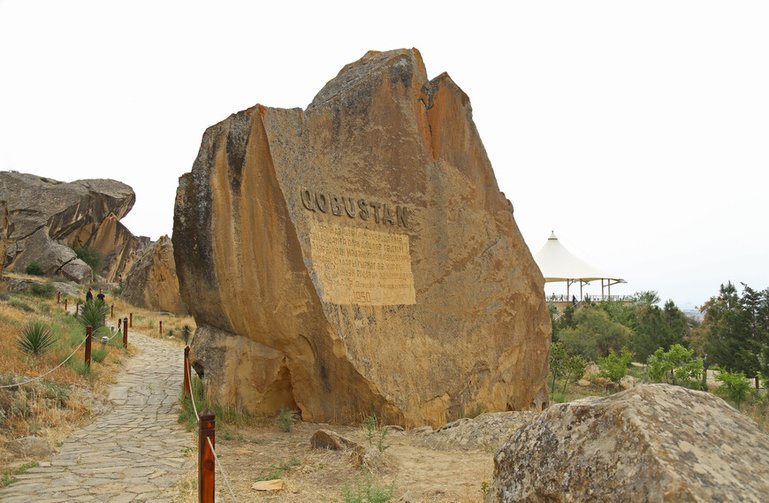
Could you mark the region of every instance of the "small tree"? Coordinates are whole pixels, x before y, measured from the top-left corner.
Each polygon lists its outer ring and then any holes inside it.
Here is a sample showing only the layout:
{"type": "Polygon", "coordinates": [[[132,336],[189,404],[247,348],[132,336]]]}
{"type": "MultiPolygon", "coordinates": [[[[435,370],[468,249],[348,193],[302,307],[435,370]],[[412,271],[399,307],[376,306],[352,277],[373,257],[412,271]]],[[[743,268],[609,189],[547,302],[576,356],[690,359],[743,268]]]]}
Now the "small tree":
{"type": "Polygon", "coordinates": [[[619,353],[615,353],[612,349],[607,356],[598,360],[598,364],[600,371],[599,376],[610,379],[612,382],[617,383],[627,374],[627,369],[632,361],[633,355],[628,349],[623,347],[619,353]]]}
{"type": "Polygon", "coordinates": [[[668,352],[659,347],[648,359],[648,370],[649,378],[656,382],[665,382],[670,384],[679,385],[694,389],[698,389],[702,387],[704,369],[702,360],[693,356],[694,350],[688,350],[679,344],[673,344],[668,352]]]}
{"type": "Polygon", "coordinates": [[[550,348],[549,361],[550,371],[552,376],[551,389],[551,393],[555,392],[556,380],[566,372],[566,362],[568,358],[568,355],[564,346],[560,343],[553,343],[550,348]]]}
{"type": "Polygon", "coordinates": [[[746,399],[751,387],[751,381],[741,372],[737,372],[733,373],[725,371],[721,371],[716,375],[716,380],[724,384],[719,390],[721,394],[725,395],[729,399],[734,402],[738,409],[739,409],[742,402],[746,399]]]}

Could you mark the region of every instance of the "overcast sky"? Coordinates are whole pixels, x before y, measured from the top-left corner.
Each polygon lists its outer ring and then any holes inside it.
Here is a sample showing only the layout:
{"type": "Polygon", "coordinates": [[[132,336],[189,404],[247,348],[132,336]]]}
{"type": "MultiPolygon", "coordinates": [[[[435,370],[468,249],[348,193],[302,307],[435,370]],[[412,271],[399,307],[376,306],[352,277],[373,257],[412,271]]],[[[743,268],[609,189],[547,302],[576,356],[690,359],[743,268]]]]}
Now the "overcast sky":
{"type": "MultiPolygon", "coordinates": [[[[503,192],[513,203],[517,222],[533,254],[539,251],[553,229],[565,246],[589,264],[628,280],[612,294],[651,290],[685,308],[699,306],[727,280],[762,289],[769,286],[768,175],[769,160],[769,1],[524,2],[413,2],[324,2],[66,1],[0,0],[0,170],[18,170],[67,181],[98,177],[118,179],[134,187],[138,201],[124,222],[132,232],[155,239],[172,231],[173,204],[178,177],[191,169],[204,128],[257,103],[278,107],[306,107],[318,90],[346,64],[359,59],[366,51],[413,47],[420,49],[431,78],[446,70],[470,97],[477,126],[503,192]]],[[[601,293],[595,282],[584,291],[601,293]]]]}

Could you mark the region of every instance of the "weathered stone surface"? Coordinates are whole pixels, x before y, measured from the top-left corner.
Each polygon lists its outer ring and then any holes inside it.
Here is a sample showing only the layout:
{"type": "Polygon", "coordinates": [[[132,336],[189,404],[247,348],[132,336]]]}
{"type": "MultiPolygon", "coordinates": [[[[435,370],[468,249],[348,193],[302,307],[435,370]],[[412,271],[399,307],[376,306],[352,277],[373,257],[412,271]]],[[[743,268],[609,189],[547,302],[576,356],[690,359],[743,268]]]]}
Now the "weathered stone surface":
{"type": "Polygon", "coordinates": [[[533,417],[513,434],[495,457],[495,475],[488,501],[566,502],[577,501],[601,501],[612,502],[641,501],[653,502],[672,501],[765,501],[769,490],[769,436],[759,430],[753,422],[711,394],[663,384],[644,385],[607,397],[594,397],[556,405],[533,417]]]}
{"type": "Polygon", "coordinates": [[[545,384],[550,326],[543,291],[543,279],[513,219],[511,204],[500,191],[472,119],[469,99],[445,73],[429,82],[418,50],[371,52],[345,68],[321,90],[306,110],[256,107],[238,113],[207,130],[191,173],[182,176],[177,193],[173,240],[182,297],[199,326],[191,352],[216,400],[244,406],[258,413],[275,414],[281,403],[260,398],[260,390],[280,388],[308,421],[356,422],[373,411],[384,423],[442,425],[477,407],[492,410],[539,408],[546,402],[545,384]],[[248,340],[253,358],[221,355],[237,346],[231,340],[248,340]],[[212,358],[205,353],[213,347],[219,356],[212,358]]]}
{"type": "Polygon", "coordinates": [[[320,429],[313,434],[310,440],[311,447],[317,449],[341,450],[358,448],[361,446],[355,442],[348,439],[331,430],[320,429]]]}
{"type": "Polygon", "coordinates": [[[136,260],[124,279],[125,285],[122,295],[131,304],[148,309],[159,311],[167,311],[179,314],[186,314],[186,308],[181,299],[173,254],[173,246],[171,240],[168,236],[162,236],[159,240],[146,247],[140,257],[136,260]]]}
{"type": "Polygon", "coordinates": [[[82,180],[65,183],[29,174],[10,172],[0,172],[0,236],[6,244],[5,265],[9,270],[23,272],[30,263],[37,262],[46,274],[63,276],[68,279],[80,282],[92,281],[93,275],[90,267],[78,259],[71,248],[81,246],[93,246],[105,256],[104,269],[95,273],[106,273],[106,280],[113,280],[121,262],[114,257],[122,258],[128,252],[119,250],[126,248],[130,250],[143,240],[133,237],[123,226],[120,240],[113,236],[107,237],[107,230],[130,211],[135,201],[135,194],[129,186],[115,180],[82,180]],[[112,222],[106,229],[99,229],[104,221],[112,222]]]}
{"type": "Polygon", "coordinates": [[[258,491],[282,491],[285,487],[285,481],[282,479],[275,479],[271,480],[261,481],[256,482],[252,485],[252,489],[258,491]]]}

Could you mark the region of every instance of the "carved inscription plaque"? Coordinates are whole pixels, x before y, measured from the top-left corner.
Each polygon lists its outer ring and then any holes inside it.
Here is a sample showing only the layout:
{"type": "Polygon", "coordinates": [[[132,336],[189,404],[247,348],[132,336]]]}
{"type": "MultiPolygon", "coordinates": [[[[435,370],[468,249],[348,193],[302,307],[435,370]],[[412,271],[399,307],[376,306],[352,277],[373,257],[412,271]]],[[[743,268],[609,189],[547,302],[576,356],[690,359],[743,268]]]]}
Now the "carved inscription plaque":
{"type": "Polygon", "coordinates": [[[310,238],[314,270],[320,283],[321,294],[324,301],[339,304],[378,305],[404,305],[416,304],[414,282],[410,261],[409,240],[408,235],[375,231],[357,227],[343,226],[313,221],[310,230],[310,238]]]}

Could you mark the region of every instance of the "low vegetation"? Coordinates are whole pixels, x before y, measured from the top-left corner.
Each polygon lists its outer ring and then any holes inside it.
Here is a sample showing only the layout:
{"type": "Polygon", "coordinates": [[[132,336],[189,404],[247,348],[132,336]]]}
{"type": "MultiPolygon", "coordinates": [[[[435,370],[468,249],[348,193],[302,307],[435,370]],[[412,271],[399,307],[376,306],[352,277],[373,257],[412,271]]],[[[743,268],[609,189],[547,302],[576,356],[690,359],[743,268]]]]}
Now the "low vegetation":
{"type": "MultiPolygon", "coordinates": [[[[104,349],[96,346],[92,353],[92,363],[90,369],[85,366],[82,345],[86,332],[73,316],[67,315],[61,305],[57,305],[52,294],[40,295],[31,287],[29,292],[1,292],[0,297],[0,344],[4,348],[0,353],[0,401],[0,465],[4,482],[10,480],[31,461],[8,449],[8,441],[25,436],[39,436],[54,444],[63,432],[68,431],[89,415],[89,410],[84,406],[83,394],[97,392],[114,379],[116,366],[115,359],[119,361],[124,353],[121,345],[111,344],[104,349]]],[[[32,283],[44,285],[47,291],[49,283],[32,283]]]]}

